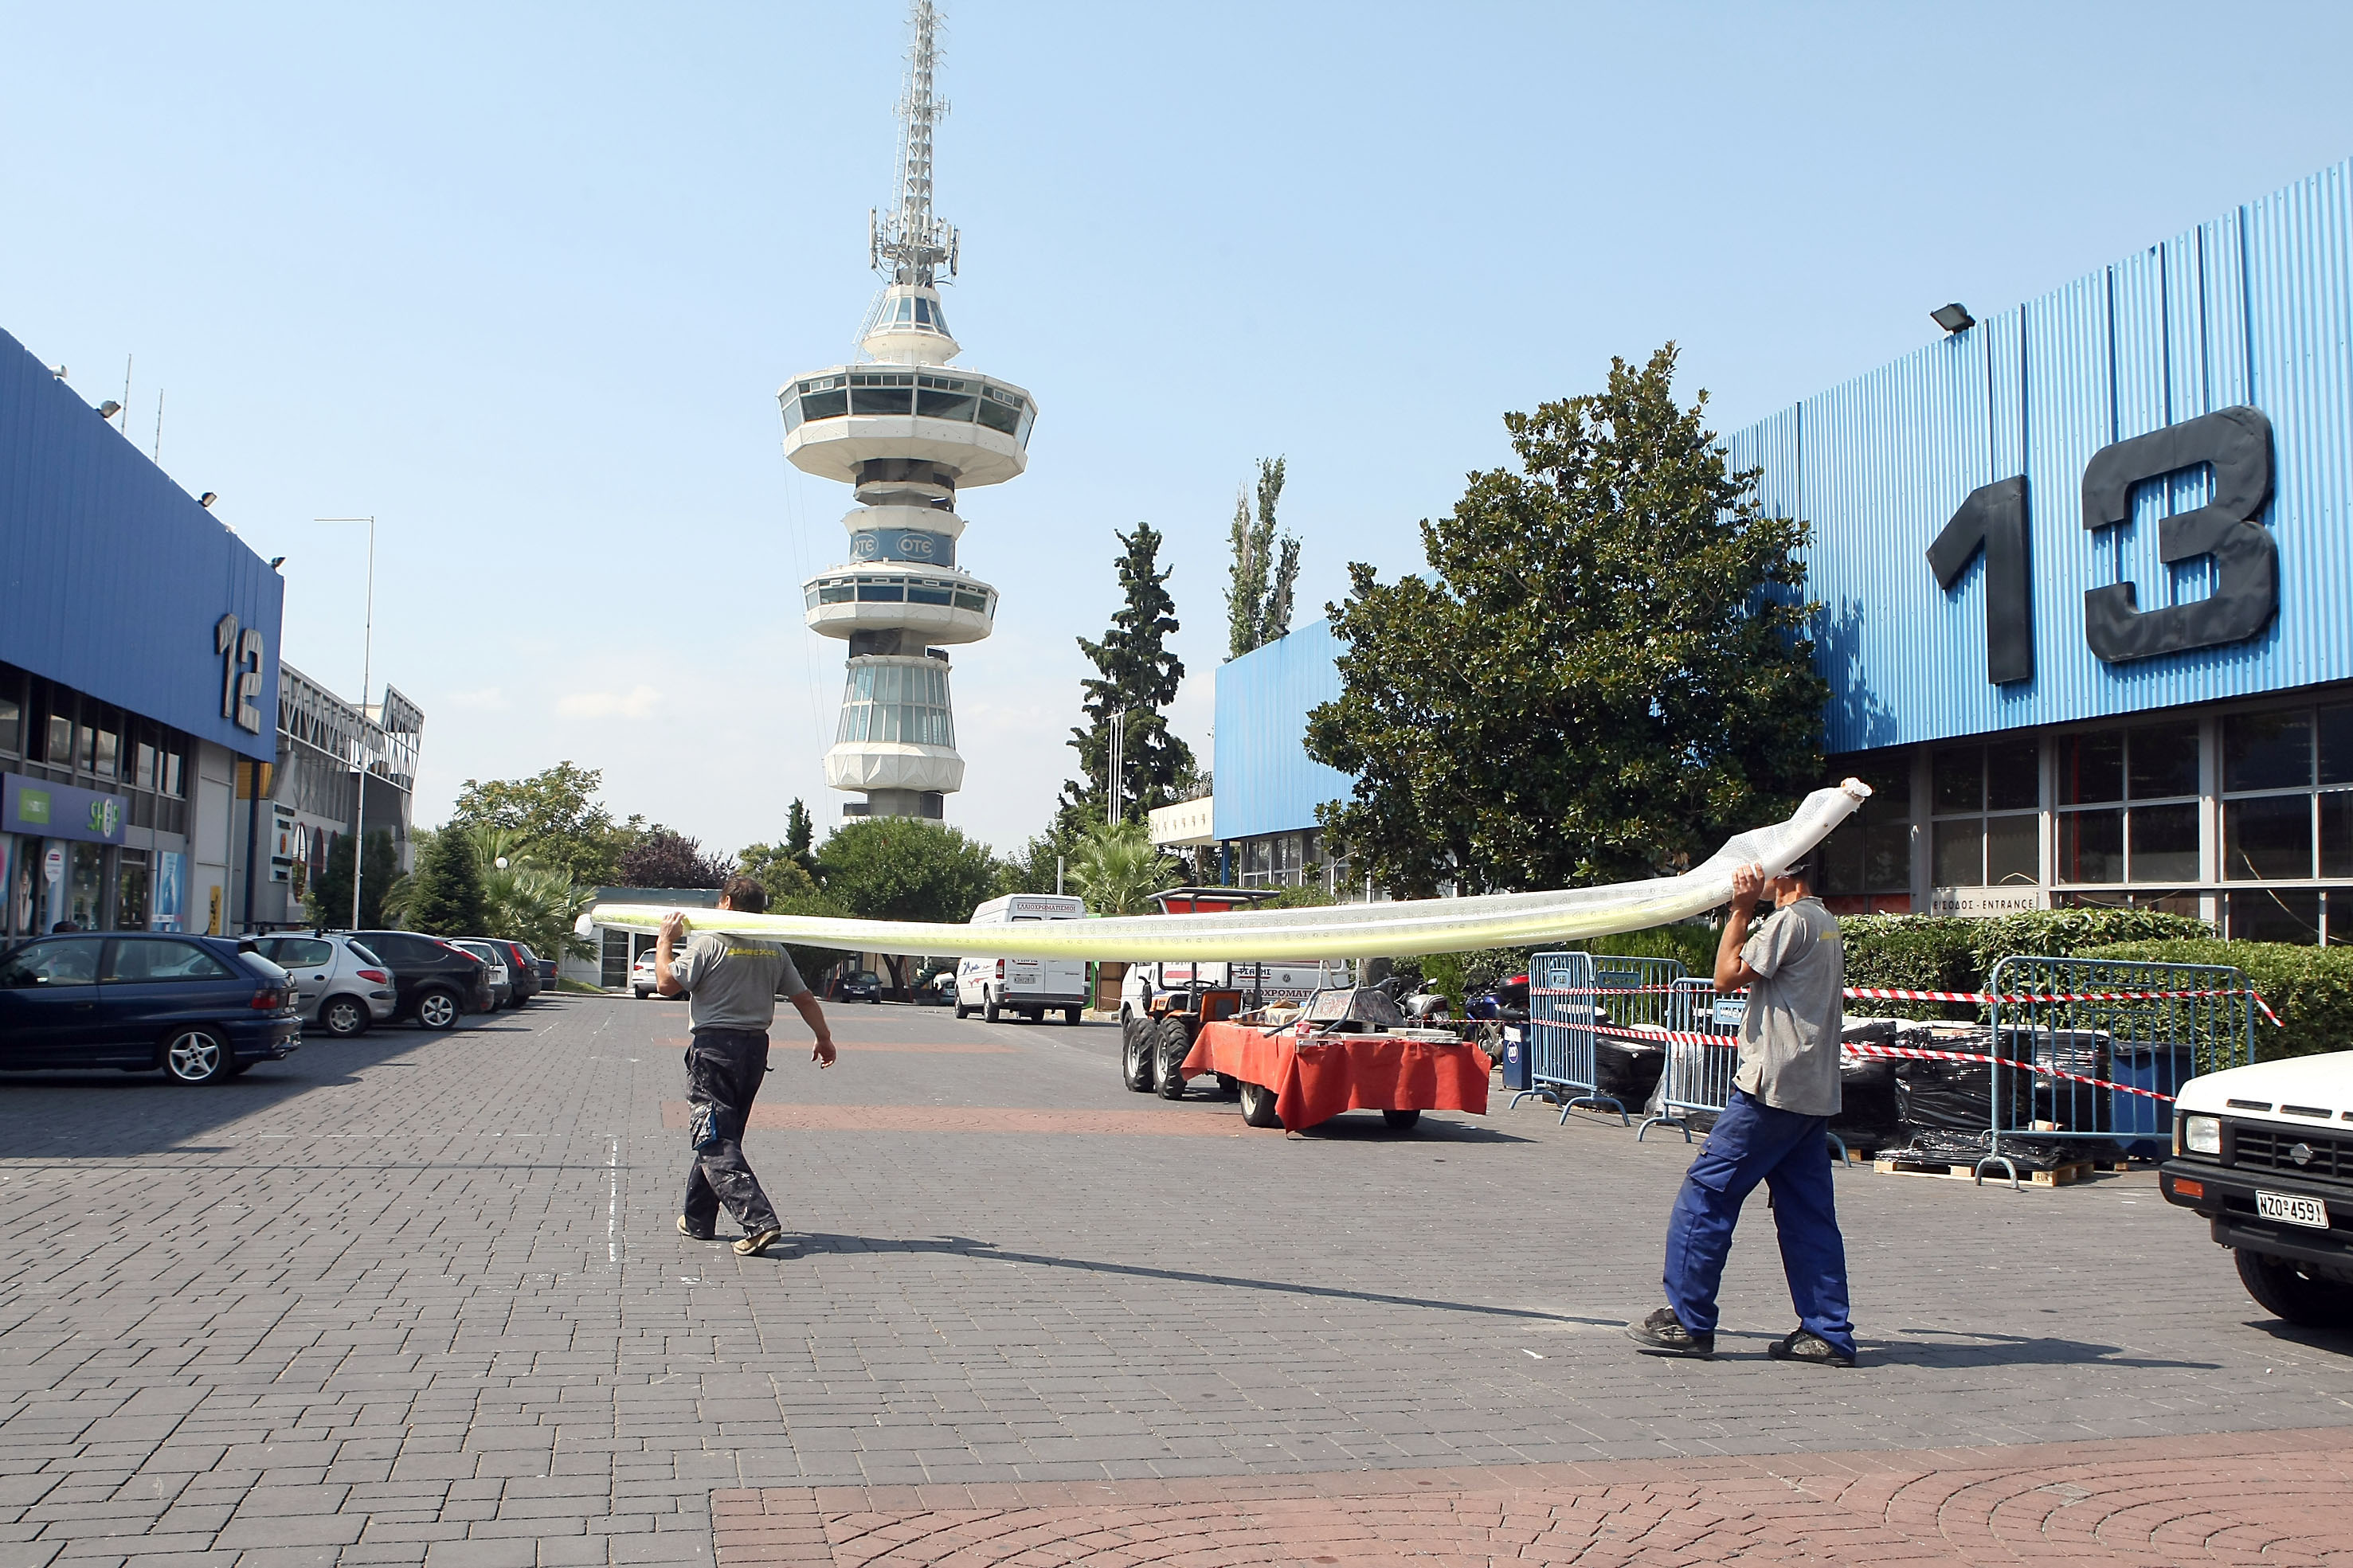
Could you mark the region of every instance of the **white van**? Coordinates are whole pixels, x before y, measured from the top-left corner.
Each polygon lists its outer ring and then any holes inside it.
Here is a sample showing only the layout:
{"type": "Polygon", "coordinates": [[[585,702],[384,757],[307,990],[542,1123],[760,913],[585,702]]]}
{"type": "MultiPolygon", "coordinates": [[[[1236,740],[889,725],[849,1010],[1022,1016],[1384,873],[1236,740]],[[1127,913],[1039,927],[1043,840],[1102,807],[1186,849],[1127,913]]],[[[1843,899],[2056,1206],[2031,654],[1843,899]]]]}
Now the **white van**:
{"type": "MultiPolygon", "coordinates": [[[[1050,1011],[1060,1010],[1066,1022],[1077,1024],[1087,1004],[1087,963],[1080,960],[978,957],[959,960],[954,1015],[960,1019],[976,1011],[993,1023],[1004,1013],[1017,1013],[1036,1023],[1050,1011]]],[[[1086,912],[1081,898],[1057,895],[1013,894],[984,902],[973,911],[969,924],[983,925],[1084,918],[1086,912]]]]}

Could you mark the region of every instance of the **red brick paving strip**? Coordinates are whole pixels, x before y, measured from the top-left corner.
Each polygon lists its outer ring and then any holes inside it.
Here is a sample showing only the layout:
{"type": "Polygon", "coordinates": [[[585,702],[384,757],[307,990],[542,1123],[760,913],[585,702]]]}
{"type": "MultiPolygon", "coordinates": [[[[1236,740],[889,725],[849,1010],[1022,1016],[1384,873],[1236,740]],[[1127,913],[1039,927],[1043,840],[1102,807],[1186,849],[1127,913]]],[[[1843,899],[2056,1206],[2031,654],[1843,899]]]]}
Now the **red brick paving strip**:
{"type": "MultiPolygon", "coordinates": [[[[1009,1045],[973,1042],[849,1041],[837,1038],[836,1043],[840,1051],[862,1054],[980,1055],[1018,1054],[1018,1047],[1009,1045]]],[[[691,1042],[687,1037],[659,1037],[654,1044],[683,1051],[691,1042]]],[[[809,1044],[808,1040],[772,1039],[772,1051],[777,1052],[809,1044]]]]}
{"type": "MultiPolygon", "coordinates": [[[[1027,1108],[755,1103],[748,1121],[754,1130],[1121,1135],[1197,1137],[1284,1137],[1281,1129],[1250,1130],[1236,1111],[1185,1114],[1166,1110],[1060,1110],[1027,1108]]],[[[663,1101],[663,1126],[681,1130],[688,1124],[689,1108],[685,1101],[663,1101]]]]}
{"type": "Polygon", "coordinates": [[[720,1490],[712,1495],[717,1568],[919,1568],[1082,1564],[1219,1568],[1245,1564],[1564,1564],[1626,1568],[1736,1562],[1748,1568],[1863,1564],[1883,1568],[2047,1563],[2083,1565],[2229,1564],[2353,1568],[2353,1429],[2328,1429],[2014,1447],[1152,1481],[720,1490]]]}

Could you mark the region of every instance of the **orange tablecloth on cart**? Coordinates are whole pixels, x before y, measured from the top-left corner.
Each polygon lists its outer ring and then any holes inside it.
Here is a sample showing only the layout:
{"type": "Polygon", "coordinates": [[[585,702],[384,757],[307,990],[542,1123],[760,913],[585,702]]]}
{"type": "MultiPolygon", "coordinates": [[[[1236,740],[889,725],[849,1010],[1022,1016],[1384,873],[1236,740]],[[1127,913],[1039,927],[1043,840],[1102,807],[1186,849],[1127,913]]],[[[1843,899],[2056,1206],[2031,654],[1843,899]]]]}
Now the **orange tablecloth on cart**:
{"type": "Polygon", "coordinates": [[[1301,1131],[1350,1110],[1455,1110],[1485,1114],[1492,1062],[1476,1046],[1407,1040],[1385,1036],[1331,1036],[1301,1047],[1288,1029],[1271,1036],[1248,1026],[1212,1022],[1202,1028],[1182,1068],[1189,1077],[1218,1073],[1274,1090],[1277,1113],[1287,1129],[1301,1131]]]}

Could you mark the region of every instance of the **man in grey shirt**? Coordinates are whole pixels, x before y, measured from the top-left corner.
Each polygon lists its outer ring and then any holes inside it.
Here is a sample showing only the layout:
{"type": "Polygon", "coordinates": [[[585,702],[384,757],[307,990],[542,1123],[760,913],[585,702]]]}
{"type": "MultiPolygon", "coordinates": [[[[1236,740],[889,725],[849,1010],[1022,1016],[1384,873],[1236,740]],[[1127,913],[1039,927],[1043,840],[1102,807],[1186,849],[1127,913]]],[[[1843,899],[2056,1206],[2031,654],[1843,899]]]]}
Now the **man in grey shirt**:
{"type": "Polygon", "coordinates": [[[1714,982],[1719,994],[1746,987],[1733,1090],[1704,1147],[1690,1167],[1670,1221],[1663,1282],[1669,1304],[1628,1331],[1646,1354],[1712,1357],[1718,1286],[1742,1203],[1761,1181],[1769,1189],[1787,1279],[1800,1326],[1769,1348],[1774,1358],[1851,1368],[1855,1357],[1843,1245],[1835,1213],[1827,1123],[1840,1110],[1844,955],[1836,921],[1812,894],[1810,865],[1767,879],[1758,866],[1735,871],[1733,901],[1717,952],[1714,982]],[[1760,892],[1773,900],[1775,910],[1751,933],[1752,911],[1760,892]]]}
{"type": "MultiPolygon", "coordinates": [[[[678,1228],[691,1239],[712,1240],[723,1201],[744,1230],[733,1249],[743,1256],[758,1255],[783,1234],[775,1209],[744,1157],[741,1143],[752,1107],[768,1068],[769,1033],[778,995],[791,1000],[816,1037],[811,1058],[823,1069],[838,1057],[827,1020],[788,953],[778,943],[714,931],[697,934],[681,957],[674,952],[687,928],[684,911],[672,911],[663,921],[657,942],[655,974],[660,994],[689,995],[691,1038],[686,1055],[691,1135],[695,1152],[678,1228]]],[[[766,891],[755,879],[739,875],[726,879],[717,907],[722,911],[765,912],[766,891]]]]}

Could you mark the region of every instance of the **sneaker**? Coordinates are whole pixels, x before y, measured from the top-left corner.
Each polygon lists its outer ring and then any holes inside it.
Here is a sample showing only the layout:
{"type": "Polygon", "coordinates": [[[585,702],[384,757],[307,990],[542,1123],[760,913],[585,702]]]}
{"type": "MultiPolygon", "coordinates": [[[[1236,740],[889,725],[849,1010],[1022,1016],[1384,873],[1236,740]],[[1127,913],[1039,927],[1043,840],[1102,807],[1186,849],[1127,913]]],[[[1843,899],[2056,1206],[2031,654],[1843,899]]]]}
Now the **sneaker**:
{"type": "Polygon", "coordinates": [[[1852,1353],[1841,1351],[1820,1336],[1799,1328],[1768,1347],[1768,1355],[1773,1359],[1848,1368],[1855,1366],[1855,1358],[1852,1353]]]}
{"type": "Polygon", "coordinates": [[[733,1244],[733,1249],[737,1255],[748,1257],[757,1256],[780,1238],[783,1234],[781,1227],[770,1226],[743,1237],[733,1244]]]}
{"type": "Polygon", "coordinates": [[[677,1221],[677,1227],[680,1233],[690,1239],[702,1242],[708,1242],[715,1239],[715,1233],[709,1231],[698,1231],[691,1226],[686,1216],[681,1215],[677,1221]]]}
{"type": "Polygon", "coordinates": [[[1714,1352],[1714,1333],[1694,1333],[1683,1324],[1671,1308],[1660,1308],[1640,1323],[1630,1325],[1627,1331],[1642,1353],[1661,1356],[1712,1359],[1714,1352]]]}

